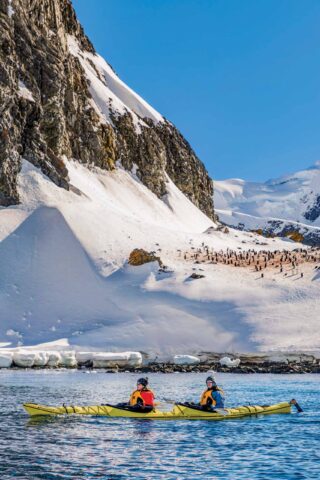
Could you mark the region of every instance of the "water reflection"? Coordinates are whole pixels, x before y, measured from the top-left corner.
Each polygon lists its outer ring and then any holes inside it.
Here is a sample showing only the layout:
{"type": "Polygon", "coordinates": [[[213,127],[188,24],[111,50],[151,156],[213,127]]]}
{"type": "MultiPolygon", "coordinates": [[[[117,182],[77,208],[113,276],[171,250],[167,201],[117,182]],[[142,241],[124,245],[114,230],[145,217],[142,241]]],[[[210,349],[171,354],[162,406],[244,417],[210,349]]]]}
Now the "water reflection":
{"type": "Polygon", "coordinates": [[[36,416],[34,417],[29,417],[27,421],[26,422],[26,427],[35,427],[47,425],[59,422],[61,419],[57,417],[41,416],[36,416]]]}
{"type": "Polygon", "coordinates": [[[156,428],[154,420],[147,419],[143,420],[133,420],[132,418],[133,428],[133,432],[136,436],[138,439],[147,440],[152,440],[152,438],[156,438],[156,436],[154,430],[156,428]]]}

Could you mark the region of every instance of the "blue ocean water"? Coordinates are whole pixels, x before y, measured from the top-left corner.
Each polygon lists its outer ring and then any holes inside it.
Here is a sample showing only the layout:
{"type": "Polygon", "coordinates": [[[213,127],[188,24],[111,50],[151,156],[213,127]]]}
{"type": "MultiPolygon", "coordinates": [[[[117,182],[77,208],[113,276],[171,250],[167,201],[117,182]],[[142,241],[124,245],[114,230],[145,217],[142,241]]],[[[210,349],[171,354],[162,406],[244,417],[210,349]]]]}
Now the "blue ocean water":
{"type": "MultiPolygon", "coordinates": [[[[0,376],[0,480],[17,479],[35,480],[96,479],[180,479],[269,480],[320,479],[320,393],[320,375],[252,375],[218,374],[217,379],[226,392],[228,407],[243,404],[265,404],[288,400],[295,396],[305,411],[301,414],[263,416],[218,422],[200,421],[164,421],[111,419],[104,417],[63,417],[30,419],[20,405],[27,401],[59,405],[63,403],[80,404],[96,404],[126,400],[139,375],[129,374],[109,374],[102,372],[70,371],[19,371],[1,370],[0,376]]],[[[158,399],[169,398],[180,400],[196,401],[204,387],[205,374],[153,374],[148,376],[158,399]]],[[[171,405],[163,405],[163,409],[171,409],[171,405]]]]}

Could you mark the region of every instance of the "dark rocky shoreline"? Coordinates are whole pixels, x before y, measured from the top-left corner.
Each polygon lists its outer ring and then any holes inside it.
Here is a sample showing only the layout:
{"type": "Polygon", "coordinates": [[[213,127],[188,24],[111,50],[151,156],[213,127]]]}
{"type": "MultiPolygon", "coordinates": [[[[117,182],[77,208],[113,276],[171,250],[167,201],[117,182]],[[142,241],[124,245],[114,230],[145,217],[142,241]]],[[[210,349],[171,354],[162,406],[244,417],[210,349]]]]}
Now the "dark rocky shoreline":
{"type": "MultiPolygon", "coordinates": [[[[88,358],[89,352],[82,355],[77,351],[78,358],[74,357],[74,362],[65,365],[61,364],[55,365],[35,365],[23,367],[13,361],[11,366],[1,367],[17,370],[33,368],[37,370],[50,369],[69,369],[86,371],[91,370],[107,373],[119,373],[123,372],[141,374],[164,373],[206,373],[210,371],[222,373],[253,374],[257,373],[266,374],[295,374],[320,373],[320,351],[308,352],[284,352],[278,351],[265,353],[261,352],[253,353],[231,353],[201,352],[196,356],[184,355],[178,355],[173,359],[153,357],[144,352],[130,352],[140,356],[140,361],[124,361],[119,353],[119,358],[105,359],[105,366],[103,361],[97,362],[99,356],[104,353],[96,353],[97,358],[88,358]]],[[[30,354],[34,353],[30,349],[30,354]]]]}
{"type": "MultiPolygon", "coordinates": [[[[117,373],[124,372],[148,374],[153,373],[205,373],[211,370],[221,373],[253,374],[256,373],[265,374],[269,373],[278,374],[295,374],[320,373],[320,362],[318,361],[314,363],[306,362],[300,363],[296,362],[288,363],[270,362],[256,363],[243,363],[236,367],[230,367],[222,366],[218,363],[203,363],[196,365],[179,365],[168,363],[151,363],[147,365],[139,367],[116,367],[103,370],[108,373],[117,373]]],[[[80,369],[94,368],[89,364],[81,366],[80,369]]]]}
{"type": "MultiPolygon", "coordinates": [[[[151,363],[147,365],[139,367],[122,367],[116,366],[108,368],[94,368],[92,364],[88,362],[80,366],[74,367],[32,367],[32,370],[40,370],[49,369],[53,370],[62,368],[83,370],[98,370],[107,373],[135,373],[139,374],[162,373],[206,373],[211,370],[215,372],[222,373],[251,374],[295,374],[320,373],[320,362],[312,363],[291,363],[265,362],[261,364],[244,363],[236,367],[228,367],[215,363],[209,363],[194,365],[177,365],[169,363],[151,363]]],[[[10,370],[29,370],[29,368],[22,368],[14,365],[10,370]]]]}
{"type": "Polygon", "coordinates": [[[213,370],[216,372],[230,373],[247,374],[259,373],[264,374],[268,373],[281,374],[289,374],[320,373],[320,363],[314,364],[304,363],[300,364],[294,363],[289,364],[285,363],[278,363],[266,362],[262,364],[242,364],[237,367],[226,367],[219,364],[182,365],[166,364],[150,364],[147,366],[136,368],[125,368],[111,369],[107,371],[120,372],[128,371],[136,373],[173,373],[177,372],[184,373],[204,373],[213,370]]]}

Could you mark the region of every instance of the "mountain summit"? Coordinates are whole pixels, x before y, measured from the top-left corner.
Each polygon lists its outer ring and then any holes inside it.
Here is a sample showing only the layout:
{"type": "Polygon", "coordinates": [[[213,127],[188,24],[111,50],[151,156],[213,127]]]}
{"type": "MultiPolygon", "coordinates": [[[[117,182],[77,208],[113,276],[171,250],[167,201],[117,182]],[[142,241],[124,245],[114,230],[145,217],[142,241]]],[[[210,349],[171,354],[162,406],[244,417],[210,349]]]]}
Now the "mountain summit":
{"type": "Polygon", "coordinates": [[[167,175],[182,192],[209,217],[214,219],[212,192],[212,182],[205,168],[188,143],[176,128],[119,79],[110,65],[97,54],[78,21],[70,0],[2,0],[0,7],[0,205],[6,206],[19,203],[17,180],[22,157],[40,169],[58,186],[69,189],[70,185],[65,159],[74,159],[88,166],[93,165],[110,171],[118,166],[135,173],[142,183],[160,198],[167,194],[167,175]]]}

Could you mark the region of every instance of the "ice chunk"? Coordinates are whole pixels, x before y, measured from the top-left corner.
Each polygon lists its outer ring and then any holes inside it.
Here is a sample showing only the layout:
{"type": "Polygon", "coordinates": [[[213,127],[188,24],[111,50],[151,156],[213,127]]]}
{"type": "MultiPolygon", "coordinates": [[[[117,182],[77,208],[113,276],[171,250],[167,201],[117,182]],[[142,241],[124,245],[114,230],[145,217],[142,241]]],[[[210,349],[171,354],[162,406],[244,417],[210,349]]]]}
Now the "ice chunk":
{"type": "Polygon", "coordinates": [[[13,353],[11,352],[5,352],[1,351],[0,354],[0,368],[8,368],[12,365],[13,359],[13,353]]]}
{"type": "Polygon", "coordinates": [[[60,352],[50,351],[52,352],[47,352],[48,356],[47,366],[50,367],[56,367],[60,365],[61,363],[61,356],[60,352]]]}
{"type": "Polygon", "coordinates": [[[43,367],[47,365],[48,359],[48,353],[39,351],[40,352],[35,352],[36,354],[33,365],[35,367],[43,367]]]}
{"type": "Polygon", "coordinates": [[[80,365],[83,365],[89,362],[92,362],[93,360],[93,356],[94,356],[96,352],[76,352],[75,354],[77,363],[80,365]]]}
{"type": "Polygon", "coordinates": [[[142,360],[143,362],[142,356],[140,352],[126,352],[129,354],[128,363],[129,366],[133,366],[137,367],[142,365],[142,360]]]}
{"type": "Polygon", "coordinates": [[[111,353],[106,352],[104,353],[94,353],[92,360],[93,360],[93,368],[104,368],[118,366],[124,366],[122,367],[131,366],[140,366],[142,363],[142,356],[140,352],[133,352],[111,353]]]}
{"type": "Polygon", "coordinates": [[[198,357],[189,355],[175,355],[173,359],[175,365],[193,365],[198,364],[200,363],[200,359],[198,357]]]}
{"type": "Polygon", "coordinates": [[[28,368],[33,367],[37,353],[37,352],[18,350],[14,352],[13,357],[13,361],[16,366],[24,368],[28,368]]]}
{"type": "Polygon", "coordinates": [[[72,368],[77,366],[77,363],[75,353],[74,351],[62,351],[60,352],[61,358],[61,366],[72,368]]]}
{"type": "Polygon", "coordinates": [[[220,359],[219,362],[221,366],[224,366],[232,368],[233,367],[238,367],[240,363],[240,359],[233,359],[233,360],[229,357],[224,357],[220,359]]]}
{"type": "Polygon", "coordinates": [[[117,366],[140,366],[142,363],[142,356],[140,352],[121,352],[117,353],[109,352],[76,352],[76,359],[79,365],[85,364],[92,361],[94,368],[103,368],[117,366]]]}

